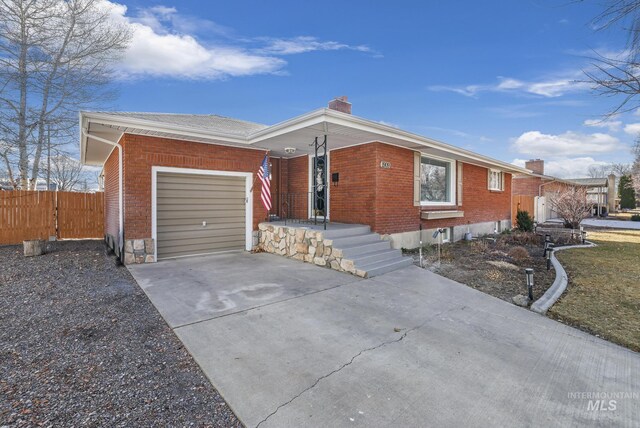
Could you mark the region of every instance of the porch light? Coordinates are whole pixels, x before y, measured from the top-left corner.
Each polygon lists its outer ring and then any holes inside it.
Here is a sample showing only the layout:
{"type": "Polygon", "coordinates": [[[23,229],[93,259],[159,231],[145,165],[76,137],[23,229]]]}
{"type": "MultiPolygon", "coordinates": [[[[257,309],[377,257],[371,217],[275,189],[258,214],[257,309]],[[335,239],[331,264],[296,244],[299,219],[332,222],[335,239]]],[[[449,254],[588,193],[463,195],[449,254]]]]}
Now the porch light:
{"type": "Polygon", "coordinates": [[[550,243],[547,250],[546,259],[547,271],[549,271],[551,266],[551,259],[554,246],[554,244],[550,243]]]}
{"type": "Polygon", "coordinates": [[[527,288],[528,292],[528,296],[531,301],[533,300],[533,285],[534,281],[533,277],[534,271],[532,268],[527,268],[525,269],[526,279],[527,288]]]}
{"type": "Polygon", "coordinates": [[[296,148],[292,147],[287,147],[283,149],[286,154],[294,154],[296,152],[296,148]]]}

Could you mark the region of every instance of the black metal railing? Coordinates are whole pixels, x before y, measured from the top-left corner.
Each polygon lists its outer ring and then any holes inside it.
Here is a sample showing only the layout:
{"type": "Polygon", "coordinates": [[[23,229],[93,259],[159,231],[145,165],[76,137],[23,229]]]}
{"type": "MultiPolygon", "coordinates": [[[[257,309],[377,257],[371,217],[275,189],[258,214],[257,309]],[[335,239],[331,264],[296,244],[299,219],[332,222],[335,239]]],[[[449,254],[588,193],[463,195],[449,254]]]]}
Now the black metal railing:
{"type": "Polygon", "coordinates": [[[269,220],[276,221],[284,221],[285,224],[292,223],[321,224],[326,229],[327,219],[324,200],[318,198],[315,192],[301,192],[299,193],[280,193],[280,200],[281,202],[277,214],[271,216],[269,220]]]}

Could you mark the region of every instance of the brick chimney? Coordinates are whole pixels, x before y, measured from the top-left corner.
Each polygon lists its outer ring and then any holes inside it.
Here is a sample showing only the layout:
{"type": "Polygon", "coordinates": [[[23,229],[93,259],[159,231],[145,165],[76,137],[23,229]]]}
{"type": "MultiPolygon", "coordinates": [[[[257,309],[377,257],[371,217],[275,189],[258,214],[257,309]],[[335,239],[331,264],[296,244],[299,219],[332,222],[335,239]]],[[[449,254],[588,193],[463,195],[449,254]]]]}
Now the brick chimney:
{"type": "Polygon", "coordinates": [[[337,97],[329,102],[328,107],[330,109],[349,114],[351,114],[351,110],[352,104],[348,102],[348,96],[341,96],[337,97]]]}
{"type": "Polygon", "coordinates": [[[525,162],[525,168],[530,170],[534,172],[535,173],[542,175],[544,174],[544,160],[540,159],[532,159],[525,162]]]}

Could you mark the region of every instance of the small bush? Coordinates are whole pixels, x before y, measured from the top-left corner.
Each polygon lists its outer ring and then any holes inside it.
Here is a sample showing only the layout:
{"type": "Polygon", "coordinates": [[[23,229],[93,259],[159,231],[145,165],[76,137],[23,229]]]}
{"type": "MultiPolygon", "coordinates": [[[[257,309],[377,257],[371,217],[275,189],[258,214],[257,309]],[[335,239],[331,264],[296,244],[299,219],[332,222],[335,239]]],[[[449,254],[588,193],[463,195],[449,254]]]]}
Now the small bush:
{"type": "Polygon", "coordinates": [[[518,232],[520,231],[507,235],[503,235],[499,238],[501,242],[508,246],[511,245],[531,245],[536,246],[540,244],[540,236],[534,233],[530,232],[518,232]]]}
{"type": "Polygon", "coordinates": [[[630,218],[631,221],[640,221],[640,214],[633,214],[630,218]]]}
{"type": "Polygon", "coordinates": [[[533,232],[533,220],[530,215],[527,211],[518,210],[517,212],[516,221],[517,227],[520,231],[527,232],[533,232]]]}
{"type": "Polygon", "coordinates": [[[513,260],[521,262],[526,260],[529,258],[529,254],[526,248],[525,248],[521,246],[518,246],[511,248],[508,253],[508,256],[513,260]]]}

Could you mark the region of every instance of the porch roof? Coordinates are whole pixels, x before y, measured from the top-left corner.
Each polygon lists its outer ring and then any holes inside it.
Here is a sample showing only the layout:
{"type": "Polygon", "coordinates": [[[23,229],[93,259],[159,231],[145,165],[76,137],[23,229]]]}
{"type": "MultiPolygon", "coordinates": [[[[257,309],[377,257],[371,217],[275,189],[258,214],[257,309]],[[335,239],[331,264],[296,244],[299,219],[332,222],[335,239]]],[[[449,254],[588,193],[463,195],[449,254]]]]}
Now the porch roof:
{"type": "Polygon", "coordinates": [[[213,144],[221,144],[260,150],[269,150],[272,156],[288,158],[313,153],[313,139],[327,135],[329,150],[373,142],[381,142],[419,151],[426,154],[454,159],[490,168],[496,168],[508,172],[530,174],[529,170],[454,146],[377,122],[329,109],[322,108],[274,125],[268,126],[212,115],[171,115],[139,113],[80,112],[81,135],[80,139],[81,159],[85,164],[101,165],[106,161],[115,143],[126,133],[154,136],[213,144]],[[284,151],[285,147],[295,149],[293,153],[284,151]]]}

